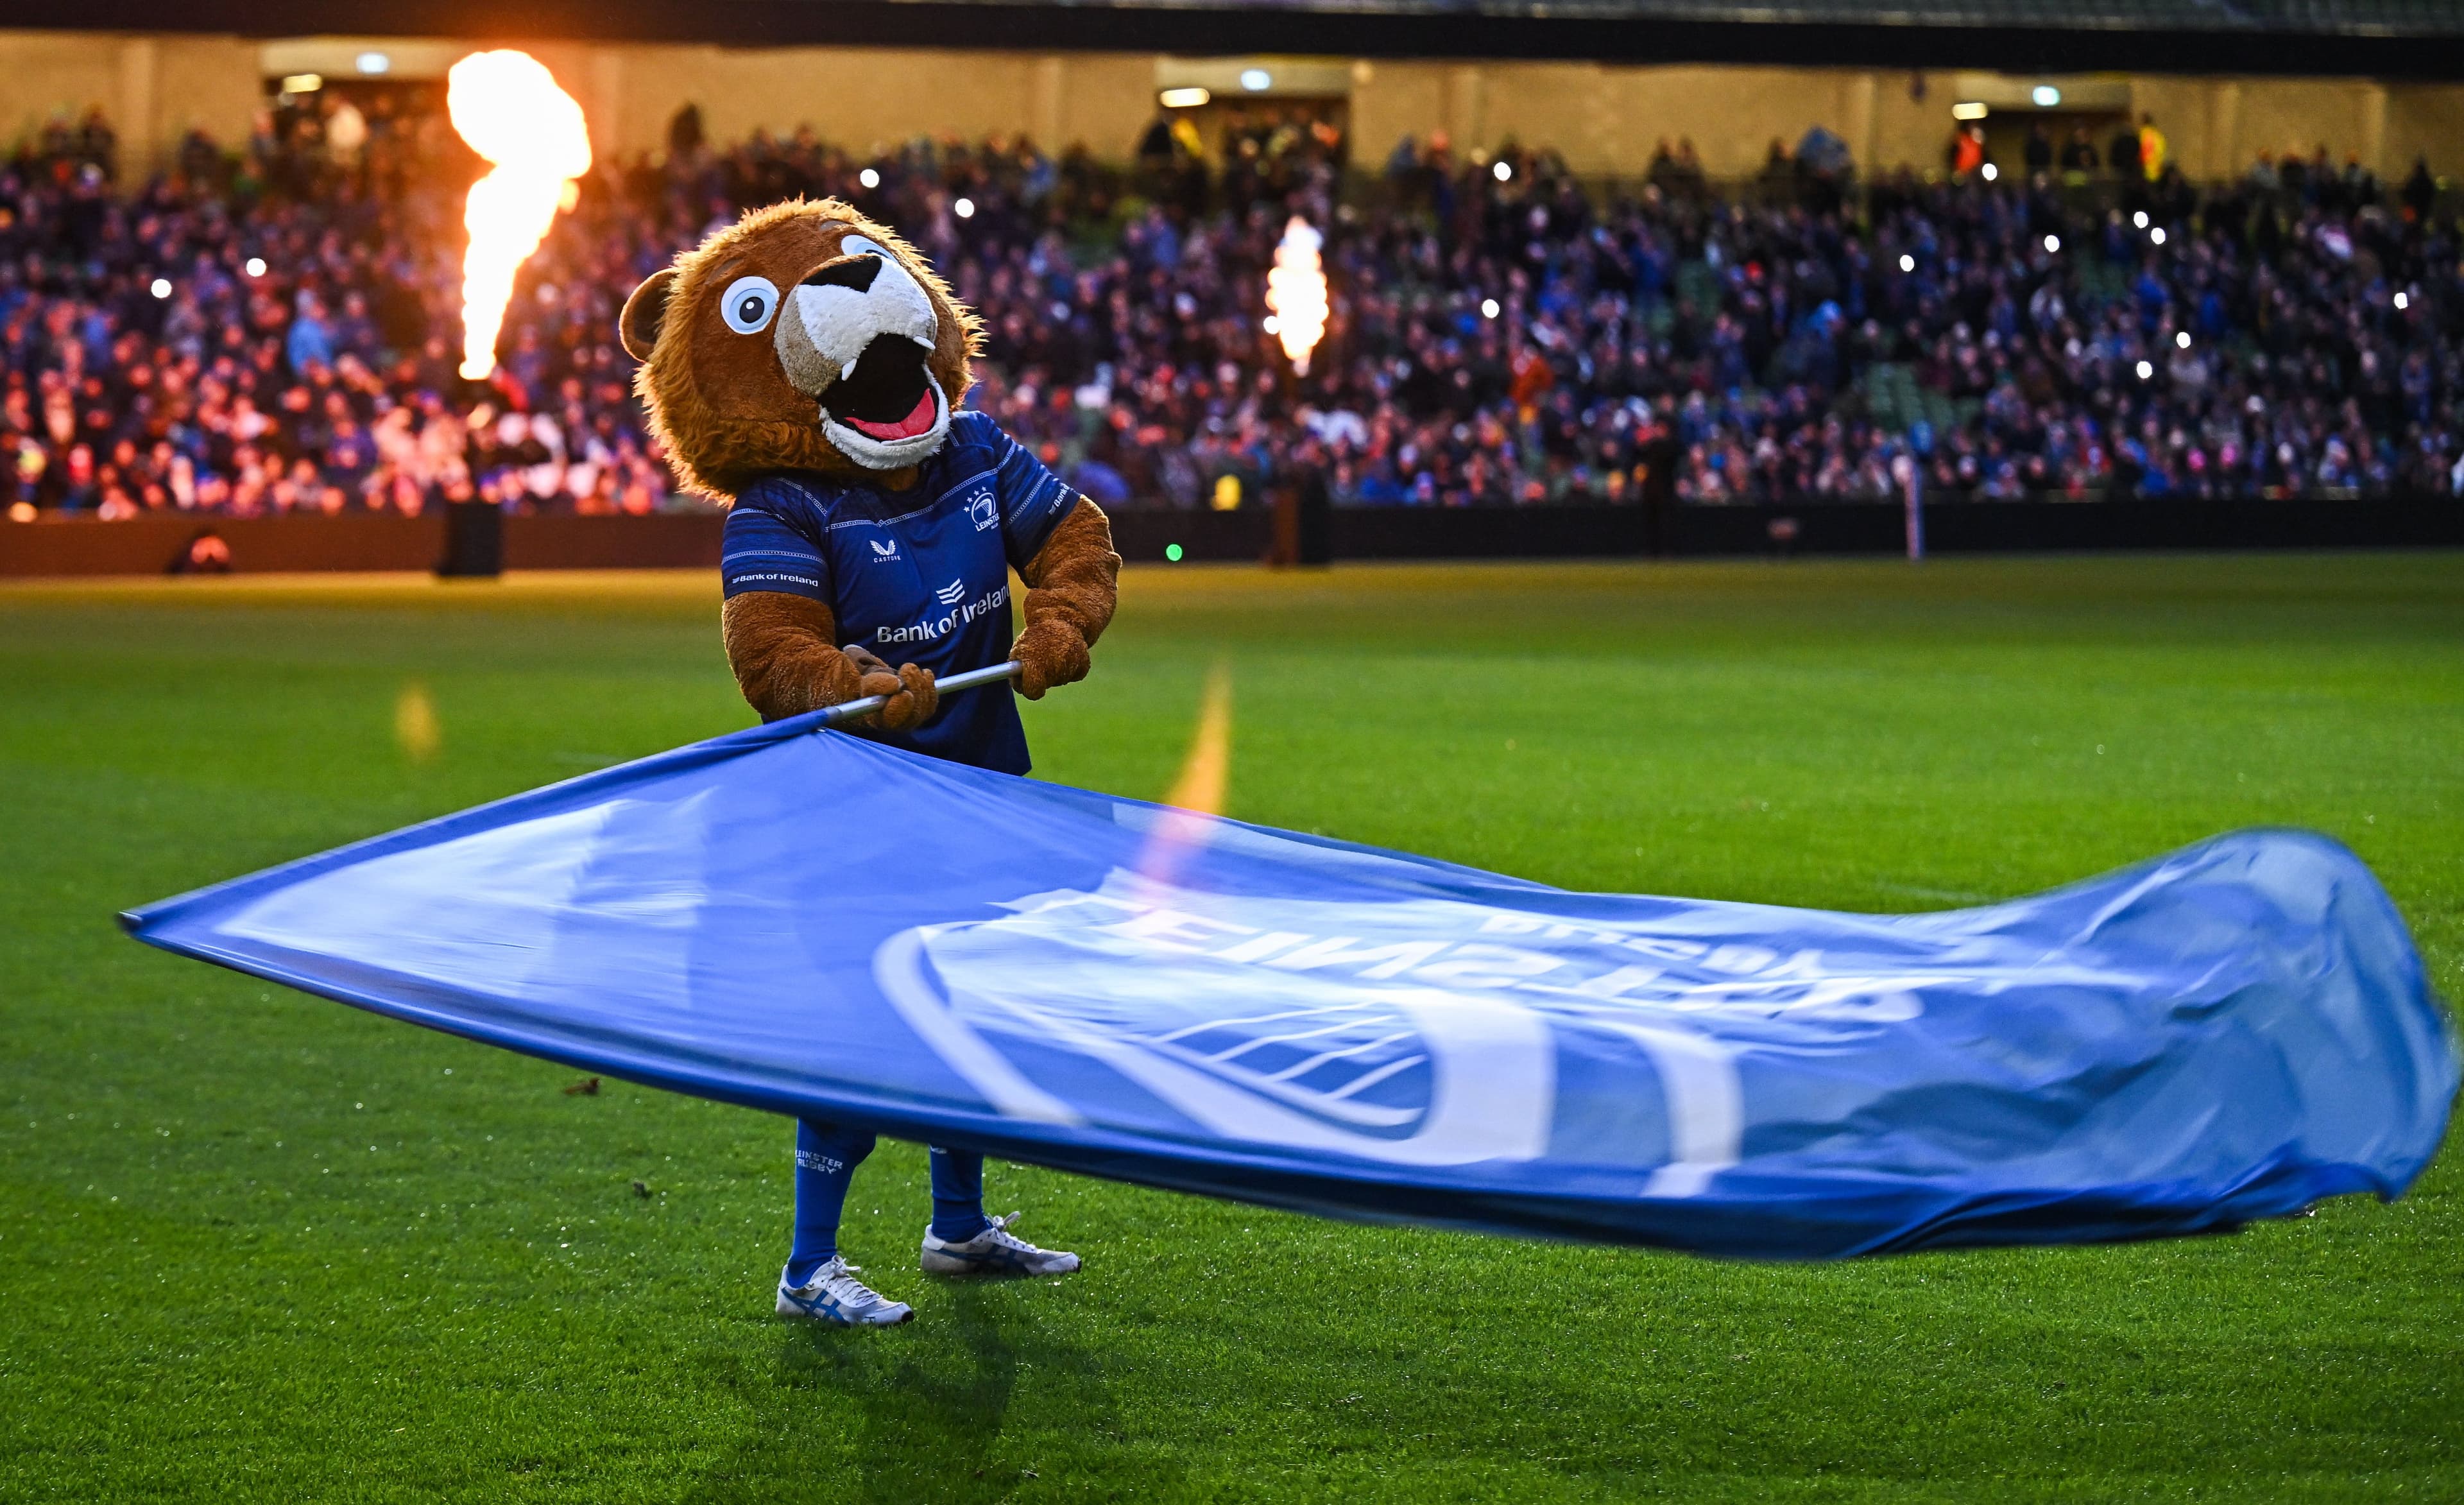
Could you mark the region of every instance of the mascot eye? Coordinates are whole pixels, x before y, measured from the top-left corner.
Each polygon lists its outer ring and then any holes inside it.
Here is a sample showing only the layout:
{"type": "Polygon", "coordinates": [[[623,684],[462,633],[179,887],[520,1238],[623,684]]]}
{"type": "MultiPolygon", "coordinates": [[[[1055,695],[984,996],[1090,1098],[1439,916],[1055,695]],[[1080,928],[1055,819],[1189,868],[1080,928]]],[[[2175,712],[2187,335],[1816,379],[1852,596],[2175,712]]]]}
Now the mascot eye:
{"type": "Polygon", "coordinates": [[[719,304],[722,317],[728,327],[739,334],[757,334],[767,326],[781,300],[777,286],[767,277],[752,276],[737,279],[727,288],[719,304]]]}

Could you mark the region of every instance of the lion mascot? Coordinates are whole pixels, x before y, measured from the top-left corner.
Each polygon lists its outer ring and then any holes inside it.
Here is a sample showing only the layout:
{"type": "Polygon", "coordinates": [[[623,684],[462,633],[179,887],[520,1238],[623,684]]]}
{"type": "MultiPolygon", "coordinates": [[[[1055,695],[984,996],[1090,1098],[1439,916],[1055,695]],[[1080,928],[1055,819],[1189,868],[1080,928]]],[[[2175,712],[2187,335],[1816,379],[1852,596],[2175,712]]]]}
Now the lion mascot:
{"type": "MultiPolygon", "coordinates": [[[[935,675],[1018,660],[1017,691],[1031,699],[1089,674],[1090,650],[1114,613],[1118,564],[1107,518],[983,414],[961,410],[981,325],[913,247],[840,202],[790,202],[751,212],[641,283],[621,313],[622,343],[640,363],[635,387],[686,488],[732,504],[722,546],[723,646],[745,697],[766,721],[877,694],[888,697],[865,734],[915,752],[1020,775],[1030,767],[1023,729],[1005,683],[938,703],[935,675]],[[1023,630],[1009,643],[1011,569],[1025,585],[1023,630]]],[[[849,1175],[874,1145],[869,1130],[807,1120],[798,1126],[795,1236],[778,1289],[779,1314],[855,1326],[905,1321],[913,1310],[858,1282],[835,1240],[849,1175]]],[[[1077,1255],[1036,1248],[983,1213],[980,1155],[932,1149],[934,1216],[922,1241],[921,1269],[941,1273],[1056,1274],[1077,1270],[1077,1255]]]]}

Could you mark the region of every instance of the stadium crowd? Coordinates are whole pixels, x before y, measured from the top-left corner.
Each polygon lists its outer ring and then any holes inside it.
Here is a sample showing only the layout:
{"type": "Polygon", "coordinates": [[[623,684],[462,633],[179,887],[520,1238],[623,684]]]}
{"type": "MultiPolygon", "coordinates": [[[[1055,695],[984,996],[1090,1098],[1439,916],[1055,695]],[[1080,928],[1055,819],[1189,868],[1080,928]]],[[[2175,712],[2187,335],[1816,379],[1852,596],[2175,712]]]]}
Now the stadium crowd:
{"type": "Polygon", "coordinates": [[[1837,139],[1817,131],[1751,185],[1715,193],[1682,145],[1622,190],[1583,184],[1547,151],[1458,162],[1441,140],[1402,144],[1364,187],[1335,132],[1292,121],[1239,131],[1213,170],[1186,133],[1158,127],[1126,169],[1017,142],[928,143],[861,158],[802,131],[714,150],[688,110],[660,156],[602,163],[522,277],[491,383],[458,378],[460,195],[477,168],[435,115],[336,104],[271,114],[243,151],[192,139],[162,175],[123,185],[108,122],[59,122],[0,165],[0,445],[11,512],[406,510],[477,497],[526,509],[642,512],[672,504],[668,471],[643,430],[614,317],[636,281],[742,208],[795,193],[841,195],[915,240],[986,319],[989,352],[974,399],[1105,504],[1224,505],[1302,466],[1325,475],[1339,504],[1458,504],[1632,499],[1674,461],[1674,495],[1694,501],[1891,497],[1911,465],[1936,495],[2213,497],[2464,490],[2464,299],[2457,233],[2423,170],[2390,193],[2360,169],[2264,160],[2242,184],[2200,193],[2170,170],[2082,189],[2077,170],[1966,171],[1855,184],[1837,139]],[[1324,229],[1336,316],[1307,375],[1295,377],[1259,323],[1275,244],[1294,213],[1324,229]]]}

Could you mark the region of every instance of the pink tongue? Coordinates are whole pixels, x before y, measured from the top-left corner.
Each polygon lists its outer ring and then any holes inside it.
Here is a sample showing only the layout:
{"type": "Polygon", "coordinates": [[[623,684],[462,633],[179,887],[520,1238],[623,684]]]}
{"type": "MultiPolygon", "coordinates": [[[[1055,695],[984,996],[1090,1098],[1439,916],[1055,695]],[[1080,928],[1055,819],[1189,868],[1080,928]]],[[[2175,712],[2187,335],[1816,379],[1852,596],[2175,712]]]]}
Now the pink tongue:
{"type": "Polygon", "coordinates": [[[915,408],[903,419],[893,424],[876,423],[855,418],[847,419],[849,426],[877,440],[893,441],[914,436],[930,431],[935,419],[935,406],[933,393],[929,386],[922,394],[915,408]]]}

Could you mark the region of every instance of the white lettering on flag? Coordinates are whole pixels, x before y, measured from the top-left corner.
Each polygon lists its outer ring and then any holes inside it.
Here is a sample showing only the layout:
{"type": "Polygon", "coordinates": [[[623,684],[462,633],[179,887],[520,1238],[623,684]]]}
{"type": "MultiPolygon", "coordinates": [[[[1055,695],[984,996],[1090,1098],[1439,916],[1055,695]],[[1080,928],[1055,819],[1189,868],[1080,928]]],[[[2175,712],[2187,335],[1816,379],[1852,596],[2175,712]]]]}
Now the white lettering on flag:
{"type": "Polygon", "coordinates": [[[906,931],[880,950],[875,977],[908,1024],[1001,1113],[1040,1121],[1084,1121],[1052,1064],[1056,1051],[1114,1072],[1211,1133],[1398,1164],[1434,1165],[1539,1158],[1547,1153],[1555,1102],[1556,1029],[1605,1029],[1641,1052],[1662,1083],[1669,1160],[1640,1188],[1647,1197],[1691,1196],[1738,1158],[1748,1115],[1732,1050],[1685,1022],[1689,1016],[1882,1024],[1916,1017],[1925,977],[1832,974],[1817,950],[1788,957],[1750,943],[1710,945],[1442,900],[1324,904],[1185,891],[1135,874],[1114,874],[1103,892],[1051,891],[1006,903],[1003,918],[906,931]],[[1330,934],[1290,927],[1316,918],[1330,934]]]}

